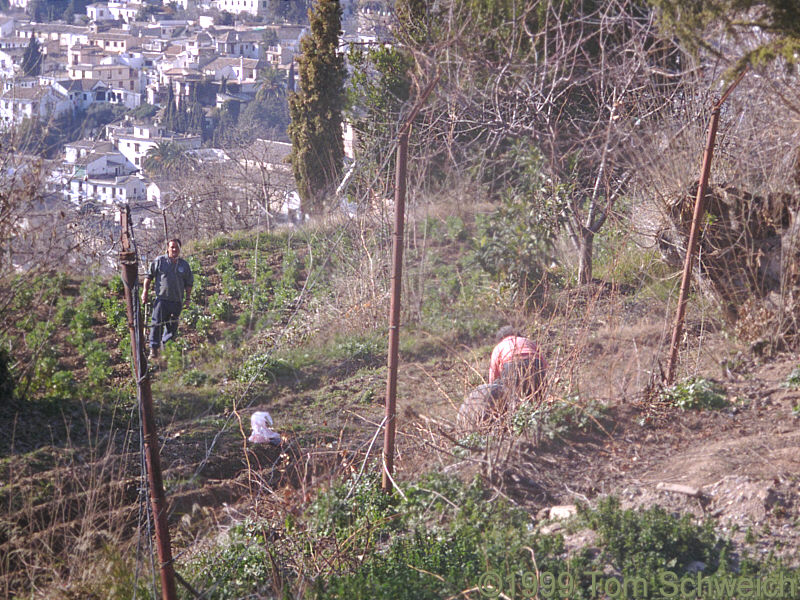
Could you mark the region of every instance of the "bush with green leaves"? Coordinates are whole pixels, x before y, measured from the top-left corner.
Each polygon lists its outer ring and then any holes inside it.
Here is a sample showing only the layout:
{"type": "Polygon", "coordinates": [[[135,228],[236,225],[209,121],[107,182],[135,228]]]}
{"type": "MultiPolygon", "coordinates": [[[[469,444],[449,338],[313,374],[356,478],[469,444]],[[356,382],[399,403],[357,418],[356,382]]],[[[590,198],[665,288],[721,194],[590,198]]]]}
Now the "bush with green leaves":
{"type": "Polygon", "coordinates": [[[182,383],[188,386],[197,387],[204,385],[208,379],[208,376],[203,372],[197,369],[192,369],[183,374],[181,379],[182,383]]]}
{"type": "Polygon", "coordinates": [[[585,432],[603,428],[602,422],[606,409],[604,404],[594,400],[583,401],[578,394],[572,394],[552,402],[538,404],[530,402],[522,402],[511,418],[512,429],[517,436],[527,431],[532,431],[539,437],[553,439],[564,436],[571,432],[579,431],[585,432]]]}
{"type": "MultiPolygon", "coordinates": [[[[550,573],[553,580],[539,579],[539,597],[567,597],[578,600],[600,597],[592,587],[592,573],[603,579],[635,578],[650,581],[667,569],[681,578],[695,560],[705,564],[705,576],[731,572],[730,543],[716,535],[710,521],[697,525],[689,515],[674,516],[658,506],[642,510],[623,510],[615,497],[603,498],[595,509],[581,508],[578,516],[565,526],[568,531],[580,526],[598,532],[595,548],[567,552],[562,534],[541,534],[528,514],[487,489],[478,478],[466,483],[455,477],[435,473],[422,476],[414,483],[402,483],[400,491],[386,495],[380,488],[380,470],[369,464],[363,474],[335,484],[318,495],[299,519],[287,517],[282,535],[275,533],[275,525],[248,520],[230,530],[226,540],[195,558],[187,571],[197,573],[196,587],[213,590],[212,597],[229,598],[273,594],[281,587],[286,598],[305,588],[306,596],[320,600],[346,598],[361,599],[387,598],[417,600],[458,597],[486,582],[483,574],[491,570],[503,579],[505,598],[536,598],[531,573],[550,573]],[[554,588],[570,583],[570,589],[556,594],[554,588]],[[305,587],[313,569],[312,590],[305,587]]],[[[742,574],[759,572],[760,564],[741,561],[742,574]]],[[[650,597],[661,597],[655,587],[650,597]]]]}
{"type": "Polygon", "coordinates": [[[269,524],[248,520],[230,528],[222,542],[210,550],[199,555],[188,567],[199,575],[200,582],[195,581],[195,586],[203,590],[209,597],[219,600],[237,600],[242,598],[265,597],[272,597],[271,584],[273,580],[272,563],[268,554],[270,529],[269,524]]]}
{"type": "Polygon", "coordinates": [[[691,410],[718,409],[726,407],[729,403],[726,398],[726,390],[721,384],[701,377],[690,377],[671,386],[662,391],[660,395],[661,400],[683,410],[691,410]]]}
{"type": "Polygon", "coordinates": [[[183,338],[179,338],[169,341],[164,345],[163,356],[167,366],[167,371],[173,373],[183,373],[187,369],[189,361],[188,354],[188,342],[183,338]]]}
{"type": "MultiPolygon", "coordinates": [[[[534,532],[530,516],[501,499],[491,499],[490,492],[476,479],[467,485],[452,477],[429,475],[404,488],[403,496],[384,499],[377,495],[372,503],[369,494],[355,490],[348,499],[352,502],[339,504],[339,514],[347,517],[340,522],[348,525],[338,530],[338,537],[360,535],[355,547],[368,550],[374,546],[376,550],[365,552],[363,561],[352,568],[333,573],[315,589],[317,598],[352,598],[435,599],[458,596],[465,589],[474,589],[486,571],[497,571],[506,581],[524,572],[533,571],[532,554],[539,569],[558,575],[568,571],[581,572],[582,558],[563,560],[560,555],[564,549],[561,536],[540,536],[534,532]],[[368,510],[361,510],[362,500],[368,510]]],[[[373,494],[381,494],[374,482],[368,489],[373,494]]],[[[579,589],[572,597],[583,598],[579,589]]],[[[343,490],[336,490],[340,498],[343,490]]]]}
{"type": "Polygon", "coordinates": [[[233,261],[233,257],[229,251],[226,250],[221,252],[217,256],[216,268],[220,276],[221,282],[222,294],[227,297],[236,299],[240,298],[246,293],[243,283],[238,280],[238,273],[233,261]]]}
{"type": "Polygon", "coordinates": [[[792,389],[796,389],[800,388],[800,366],[793,369],[787,377],[785,381],[783,382],[782,387],[792,389]]]}
{"type": "Polygon", "coordinates": [[[270,353],[259,353],[248,356],[243,362],[236,373],[236,379],[242,382],[258,381],[263,382],[273,381],[278,377],[289,375],[294,372],[294,368],[288,361],[274,356],[270,353]]]}
{"type": "Polygon", "coordinates": [[[530,291],[536,288],[544,276],[552,259],[552,246],[561,225],[564,199],[570,191],[546,175],[541,155],[538,150],[523,140],[509,147],[507,161],[513,168],[507,174],[512,173],[503,192],[499,208],[489,215],[479,215],[476,219],[477,232],[474,241],[474,255],[477,262],[483,269],[500,280],[508,283],[516,290],[530,291]]]}
{"type": "Polygon", "coordinates": [[[300,276],[303,263],[301,259],[295,251],[290,248],[285,251],[282,260],[282,267],[281,276],[274,288],[271,309],[279,313],[292,307],[296,301],[298,294],[296,286],[300,276]]]}
{"type": "Polygon", "coordinates": [[[103,345],[96,341],[91,341],[84,347],[84,356],[88,371],[88,376],[90,383],[96,386],[102,386],[110,376],[112,371],[108,350],[103,345]]]}
{"type": "Polygon", "coordinates": [[[333,357],[341,359],[369,363],[385,359],[387,352],[387,341],[384,336],[372,335],[362,335],[343,338],[336,341],[333,350],[333,357]]]}
{"type": "Polygon", "coordinates": [[[214,294],[209,298],[208,305],[208,314],[214,319],[218,321],[228,321],[232,319],[234,315],[233,305],[231,303],[228,298],[220,294],[214,294]]]}
{"type": "Polygon", "coordinates": [[[731,544],[715,535],[712,521],[708,520],[699,526],[694,523],[690,515],[674,516],[658,505],[641,511],[622,510],[617,497],[607,497],[600,501],[596,509],[583,512],[580,519],[589,527],[599,533],[604,546],[603,551],[623,575],[649,579],[665,569],[683,575],[691,562],[698,561],[707,565],[703,573],[710,574],[721,568],[724,572],[729,568],[728,559],[731,544]]]}
{"type": "Polygon", "coordinates": [[[50,379],[50,392],[57,397],[62,398],[71,398],[75,393],[77,388],[73,373],[69,371],[60,370],[53,373],[50,379]]]}

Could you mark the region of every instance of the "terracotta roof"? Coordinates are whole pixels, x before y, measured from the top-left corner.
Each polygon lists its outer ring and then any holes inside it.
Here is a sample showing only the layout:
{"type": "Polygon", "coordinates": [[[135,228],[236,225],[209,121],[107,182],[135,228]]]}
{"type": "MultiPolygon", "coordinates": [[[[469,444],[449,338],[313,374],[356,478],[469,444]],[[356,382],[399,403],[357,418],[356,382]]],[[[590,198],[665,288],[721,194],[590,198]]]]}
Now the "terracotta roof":
{"type": "Polygon", "coordinates": [[[43,97],[51,88],[44,86],[35,86],[33,87],[15,87],[3,93],[0,97],[6,100],[17,100],[30,101],[37,100],[43,97]]]}
{"type": "Polygon", "coordinates": [[[220,57],[207,64],[204,68],[204,70],[210,70],[215,71],[223,68],[227,66],[238,67],[240,64],[249,69],[257,68],[261,65],[259,59],[224,57],[220,57]]]}
{"type": "Polygon", "coordinates": [[[102,83],[102,80],[98,79],[64,79],[57,82],[68,91],[88,91],[93,89],[98,82],[102,83]]]}

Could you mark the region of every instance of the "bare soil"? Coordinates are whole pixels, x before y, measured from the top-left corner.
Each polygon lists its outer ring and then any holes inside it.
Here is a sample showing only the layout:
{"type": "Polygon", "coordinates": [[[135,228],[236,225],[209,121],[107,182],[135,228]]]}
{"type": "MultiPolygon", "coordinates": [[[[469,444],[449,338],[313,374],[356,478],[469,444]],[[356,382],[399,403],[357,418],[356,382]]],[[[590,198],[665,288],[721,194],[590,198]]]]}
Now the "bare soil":
{"type": "MultiPolygon", "coordinates": [[[[800,392],[783,385],[799,361],[794,352],[757,358],[744,345],[730,340],[711,318],[690,312],[680,358],[680,372],[714,378],[725,386],[730,406],[721,410],[683,411],[661,404],[654,393],[667,354],[665,342],[671,322],[670,309],[601,287],[559,297],[530,322],[551,364],[550,401],[573,393],[575,403],[601,402],[606,410],[587,431],[574,429],[548,440],[515,439],[491,466],[490,479],[497,491],[536,515],[549,506],[583,502],[591,504],[608,494],[619,496],[625,508],[663,506],[674,512],[714,519],[719,531],[740,545],[785,556],[800,544],[800,432],[793,408],[800,403],[800,392]]],[[[317,386],[311,390],[298,374],[279,382],[262,399],[212,420],[173,420],[160,429],[162,458],[176,552],[186,551],[221,523],[239,519],[255,511],[298,512],[333,479],[372,467],[381,452],[385,369],[359,372],[361,365],[347,363],[310,376],[317,386]],[[281,448],[247,444],[250,413],[269,409],[285,441],[281,448]]],[[[14,453],[3,460],[4,510],[0,539],[0,554],[16,557],[6,565],[1,591],[9,592],[31,574],[25,563],[43,551],[70,550],[70,531],[86,531],[86,492],[81,482],[90,476],[101,482],[92,495],[93,517],[113,519],[117,540],[134,535],[141,497],[137,490],[139,471],[135,454],[114,452],[115,444],[98,457],[37,426],[48,421],[83,423],[84,416],[49,407],[27,407],[27,415],[6,406],[0,432],[13,442],[14,453]]],[[[431,338],[429,349],[414,357],[400,357],[396,478],[407,481],[430,469],[467,475],[488,471],[480,456],[456,456],[455,417],[463,395],[486,376],[491,339],[480,345],[431,338]]],[[[88,529],[97,539],[81,540],[81,551],[106,542],[100,521],[88,529]]],[[[116,354],[114,372],[121,386],[128,364],[116,354]]],[[[171,408],[156,398],[157,408],[163,414],[171,408]]],[[[592,543],[583,538],[571,540],[573,544],[592,543]]]]}

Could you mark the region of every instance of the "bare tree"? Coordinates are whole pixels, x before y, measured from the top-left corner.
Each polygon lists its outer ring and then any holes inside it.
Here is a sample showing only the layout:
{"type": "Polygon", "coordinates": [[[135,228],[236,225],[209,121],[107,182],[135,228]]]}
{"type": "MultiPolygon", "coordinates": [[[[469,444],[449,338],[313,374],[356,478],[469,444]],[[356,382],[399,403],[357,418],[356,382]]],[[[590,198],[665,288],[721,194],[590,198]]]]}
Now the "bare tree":
{"type": "Polygon", "coordinates": [[[680,66],[676,47],[658,36],[653,15],[631,0],[578,4],[552,0],[538,0],[507,4],[443,2],[434,16],[441,43],[431,45],[425,35],[414,50],[420,64],[435,64],[444,72],[442,91],[426,111],[428,129],[423,136],[427,145],[459,173],[474,172],[488,181],[489,192],[514,183],[518,164],[508,149],[521,143],[543,154],[562,215],[579,258],[579,280],[591,281],[593,240],[625,188],[631,167],[625,151],[638,126],[650,115],[671,108],[680,66]]]}

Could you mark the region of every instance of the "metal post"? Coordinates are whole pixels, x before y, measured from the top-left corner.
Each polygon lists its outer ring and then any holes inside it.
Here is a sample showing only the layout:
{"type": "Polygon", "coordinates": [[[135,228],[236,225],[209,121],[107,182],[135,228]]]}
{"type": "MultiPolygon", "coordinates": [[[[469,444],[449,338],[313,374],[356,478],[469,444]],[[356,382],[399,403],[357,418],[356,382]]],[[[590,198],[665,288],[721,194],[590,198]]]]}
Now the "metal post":
{"type": "Polygon", "coordinates": [[[404,218],[406,187],[406,175],[408,144],[408,129],[404,128],[400,135],[397,151],[395,202],[395,218],[393,240],[393,272],[391,282],[391,293],[388,362],[388,375],[386,392],[385,427],[383,458],[382,488],[388,493],[393,489],[391,478],[393,470],[396,423],[396,397],[398,366],[398,354],[402,276],[402,263],[404,228],[404,218]]]}
{"type": "Polygon", "coordinates": [[[393,269],[392,273],[388,357],[388,373],[386,393],[384,442],[382,480],[382,489],[389,494],[393,488],[392,476],[393,472],[396,427],[396,398],[398,367],[398,354],[400,319],[404,225],[408,144],[411,125],[440,78],[440,74],[436,74],[420,95],[400,129],[396,162],[395,215],[393,242],[393,269]]]}
{"type": "Polygon", "coordinates": [[[163,600],[177,600],[175,577],[167,518],[167,510],[160,464],[158,437],[153,413],[151,387],[144,350],[144,346],[141,342],[144,338],[144,326],[140,315],[135,315],[133,291],[138,282],[137,256],[131,251],[128,230],[130,226],[130,210],[127,205],[121,215],[122,230],[120,260],[124,285],[127,314],[132,344],[132,355],[142,422],[144,446],[152,512],[155,520],[155,531],[160,568],[163,600]]]}
{"type": "Polygon", "coordinates": [[[686,254],[677,309],[671,343],[670,354],[665,384],[670,385],[674,382],[675,368],[677,360],[678,347],[683,327],[694,256],[699,236],[701,222],[703,218],[706,192],[710,171],[721,108],[730,93],[743,77],[747,68],[739,76],[728,88],[723,95],[713,106],[701,171],[686,254]]]}
{"type": "Polygon", "coordinates": [[[163,226],[164,232],[165,248],[169,247],[168,246],[169,238],[168,230],[167,221],[166,209],[162,209],[163,226]]]}

